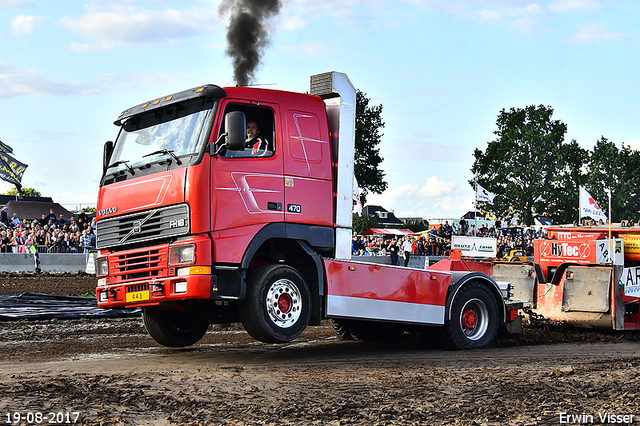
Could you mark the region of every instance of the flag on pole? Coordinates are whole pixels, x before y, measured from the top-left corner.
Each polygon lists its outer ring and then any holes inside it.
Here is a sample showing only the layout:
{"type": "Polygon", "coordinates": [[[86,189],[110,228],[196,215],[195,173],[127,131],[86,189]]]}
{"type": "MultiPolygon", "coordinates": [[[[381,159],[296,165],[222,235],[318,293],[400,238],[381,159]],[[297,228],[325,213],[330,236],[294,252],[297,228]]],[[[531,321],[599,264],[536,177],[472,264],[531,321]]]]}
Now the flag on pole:
{"type": "Polygon", "coordinates": [[[0,178],[15,185],[19,188],[21,187],[21,180],[24,172],[27,167],[27,165],[18,161],[11,155],[13,151],[11,147],[5,144],[0,141],[0,178]]]}
{"type": "Polygon", "coordinates": [[[0,151],[8,153],[8,154],[12,154],[13,152],[12,148],[9,146],[5,144],[1,141],[0,142],[0,151]]]}
{"type": "Polygon", "coordinates": [[[496,194],[490,192],[483,188],[481,185],[477,184],[477,191],[476,200],[486,202],[492,204],[496,194]]]}
{"type": "Polygon", "coordinates": [[[601,208],[589,193],[582,187],[580,187],[579,201],[579,205],[580,219],[584,217],[590,217],[596,220],[600,220],[607,221],[607,217],[601,208]]]}
{"type": "Polygon", "coordinates": [[[360,195],[360,189],[356,178],[354,175],[353,180],[353,199],[356,203],[355,204],[355,209],[356,213],[360,216],[362,215],[362,207],[360,195]]]}

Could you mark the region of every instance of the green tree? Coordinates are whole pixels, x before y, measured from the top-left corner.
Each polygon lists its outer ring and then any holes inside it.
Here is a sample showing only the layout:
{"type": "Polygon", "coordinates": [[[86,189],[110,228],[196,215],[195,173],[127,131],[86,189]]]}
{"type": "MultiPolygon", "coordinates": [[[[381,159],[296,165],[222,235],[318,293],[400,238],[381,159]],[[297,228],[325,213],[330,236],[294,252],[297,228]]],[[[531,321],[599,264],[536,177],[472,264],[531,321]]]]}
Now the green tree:
{"type": "Polygon", "coordinates": [[[371,228],[376,228],[380,226],[376,219],[372,216],[362,215],[364,216],[359,216],[355,213],[352,218],[352,227],[353,231],[359,234],[371,228]]]}
{"type": "Polygon", "coordinates": [[[410,220],[402,227],[408,229],[415,233],[426,231],[428,228],[424,223],[423,221],[419,220],[410,220]]]}
{"type": "Polygon", "coordinates": [[[638,221],[639,217],[640,203],[638,191],[640,180],[638,173],[640,169],[640,152],[623,145],[621,149],[604,137],[596,142],[589,158],[586,190],[600,203],[603,209],[608,215],[608,189],[611,189],[612,204],[611,209],[611,217],[613,222],[618,222],[622,220],[631,220],[638,221]]]}
{"type": "Polygon", "coordinates": [[[364,93],[357,89],[356,102],[356,120],[354,166],[354,173],[360,187],[362,204],[366,204],[366,196],[369,191],[380,194],[387,189],[388,185],[384,180],[385,175],[379,167],[383,159],[380,155],[380,150],[378,146],[383,135],[379,130],[385,126],[382,116],[382,112],[383,108],[382,104],[375,106],[369,106],[370,100],[364,93]]]}
{"type": "Polygon", "coordinates": [[[525,108],[511,108],[508,112],[502,108],[496,122],[498,129],[494,132],[497,138],[489,143],[485,152],[477,148],[474,152],[475,159],[471,169],[475,178],[469,182],[473,187],[476,182],[488,190],[496,194],[493,205],[485,205],[480,206],[499,216],[510,217],[518,213],[522,222],[532,226],[534,214],[540,215],[552,213],[554,207],[551,203],[557,190],[563,190],[558,187],[558,174],[561,167],[564,137],[567,130],[566,125],[558,120],[552,120],[553,108],[541,105],[537,106],[532,105],[525,108]]]}
{"type": "Polygon", "coordinates": [[[579,204],[579,187],[584,186],[587,180],[587,176],[584,167],[589,158],[589,154],[588,150],[582,149],[574,139],[570,143],[560,145],[560,151],[561,163],[559,164],[557,176],[553,184],[553,190],[548,193],[548,202],[549,208],[545,214],[550,216],[554,224],[571,223],[579,218],[579,214],[578,210],[579,204]]]}
{"type": "MultiPolygon", "coordinates": [[[[22,196],[33,197],[41,197],[41,193],[33,188],[31,187],[23,187],[21,188],[22,196]]],[[[13,196],[18,195],[18,193],[17,188],[12,188],[5,192],[3,195],[9,195],[13,196]]]]}

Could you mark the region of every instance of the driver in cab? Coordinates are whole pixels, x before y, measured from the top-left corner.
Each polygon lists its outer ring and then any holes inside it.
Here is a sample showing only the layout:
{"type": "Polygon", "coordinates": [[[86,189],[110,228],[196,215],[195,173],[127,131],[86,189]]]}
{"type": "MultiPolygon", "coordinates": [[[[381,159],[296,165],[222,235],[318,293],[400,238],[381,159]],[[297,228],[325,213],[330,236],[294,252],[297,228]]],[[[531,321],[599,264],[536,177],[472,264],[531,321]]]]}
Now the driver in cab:
{"type": "Polygon", "coordinates": [[[252,154],[261,156],[266,154],[268,149],[268,145],[267,141],[263,139],[259,136],[260,132],[260,129],[256,121],[251,121],[247,122],[247,127],[246,131],[247,137],[245,143],[245,148],[249,148],[252,150],[252,154]]]}

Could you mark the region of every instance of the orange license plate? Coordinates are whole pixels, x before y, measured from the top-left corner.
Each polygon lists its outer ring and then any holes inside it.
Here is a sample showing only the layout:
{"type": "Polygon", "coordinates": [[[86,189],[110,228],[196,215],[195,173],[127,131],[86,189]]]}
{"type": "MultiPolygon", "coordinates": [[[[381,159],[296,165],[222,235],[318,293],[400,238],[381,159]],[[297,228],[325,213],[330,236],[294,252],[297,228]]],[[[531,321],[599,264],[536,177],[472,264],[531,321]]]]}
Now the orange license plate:
{"type": "Polygon", "coordinates": [[[147,291],[141,291],[129,293],[126,294],[126,302],[132,302],[145,301],[150,299],[150,293],[147,289],[147,291]]]}

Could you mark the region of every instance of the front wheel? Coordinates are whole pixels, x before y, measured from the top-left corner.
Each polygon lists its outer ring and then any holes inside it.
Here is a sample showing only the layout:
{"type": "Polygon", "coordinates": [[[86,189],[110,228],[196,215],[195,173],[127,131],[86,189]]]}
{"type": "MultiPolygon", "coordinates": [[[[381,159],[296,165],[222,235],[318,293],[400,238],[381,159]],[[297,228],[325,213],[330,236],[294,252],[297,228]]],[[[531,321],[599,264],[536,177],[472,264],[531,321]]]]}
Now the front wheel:
{"type": "Polygon", "coordinates": [[[185,347],[196,343],[206,334],[209,324],[200,319],[198,315],[191,311],[162,310],[155,306],[143,308],[143,322],[146,329],[149,334],[155,341],[164,346],[171,347],[185,347]]]}
{"type": "Polygon", "coordinates": [[[499,318],[497,302],[487,287],[477,282],[471,282],[463,286],[455,296],[451,306],[451,317],[440,330],[442,345],[450,349],[474,349],[483,348],[492,343],[497,334],[499,318]]]}
{"type": "Polygon", "coordinates": [[[267,343],[283,343],[291,341],[300,336],[307,326],[311,315],[311,298],[309,289],[303,277],[293,268],[283,265],[266,265],[249,272],[247,279],[247,293],[245,299],[239,305],[239,315],[246,331],[257,340],[267,343]]]}

